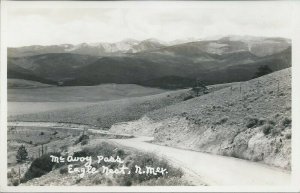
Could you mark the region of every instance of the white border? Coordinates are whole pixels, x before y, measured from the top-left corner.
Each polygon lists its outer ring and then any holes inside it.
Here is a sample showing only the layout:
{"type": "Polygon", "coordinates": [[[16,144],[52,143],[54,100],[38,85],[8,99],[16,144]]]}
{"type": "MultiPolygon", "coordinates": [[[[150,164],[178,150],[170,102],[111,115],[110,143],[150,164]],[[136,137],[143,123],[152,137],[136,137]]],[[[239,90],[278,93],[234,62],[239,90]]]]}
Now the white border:
{"type": "MultiPolygon", "coordinates": [[[[40,2],[36,1],[27,2],[23,1],[14,2],[10,1],[1,1],[1,67],[0,65],[1,80],[0,90],[1,96],[0,104],[1,110],[1,126],[0,143],[1,147],[0,182],[0,192],[87,192],[300,192],[300,133],[299,127],[300,125],[300,67],[298,63],[300,59],[300,2],[294,1],[273,1],[272,3],[293,3],[293,26],[292,49],[292,118],[293,122],[292,127],[292,180],[290,186],[178,186],[166,186],[128,187],[86,186],[15,186],[7,186],[7,137],[6,133],[7,117],[7,70],[6,66],[7,62],[7,44],[6,31],[7,7],[11,6],[18,7],[30,7],[41,8],[45,7],[62,8],[69,8],[112,7],[116,8],[120,7],[145,6],[156,6],[157,2],[145,1],[140,2],[134,1],[117,1],[111,2],[105,1],[99,2],[65,1],[61,2],[47,1],[40,2]]],[[[229,4],[232,3],[247,3],[243,2],[214,1],[212,2],[204,1],[198,2],[192,1],[188,2],[180,1],[159,1],[160,4],[171,4],[175,7],[192,7],[194,3],[201,3],[202,5],[211,4],[218,6],[223,3],[229,4]]],[[[255,3],[270,3],[265,1],[255,1],[255,3]]]]}

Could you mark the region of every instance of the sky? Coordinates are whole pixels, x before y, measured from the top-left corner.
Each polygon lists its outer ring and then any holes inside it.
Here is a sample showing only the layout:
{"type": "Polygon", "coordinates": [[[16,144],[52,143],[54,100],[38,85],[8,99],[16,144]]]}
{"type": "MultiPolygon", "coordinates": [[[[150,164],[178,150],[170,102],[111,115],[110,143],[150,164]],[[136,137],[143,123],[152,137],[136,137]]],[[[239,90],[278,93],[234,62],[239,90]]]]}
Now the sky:
{"type": "Polygon", "coordinates": [[[201,39],[209,37],[233,35],[273,36],[290,38],[292,29],[292,5],[287,2],[267,2],[205,2],[158,2],[93,2],[81,4],[78,2],[74,3],[66,1],[62,4],[53,3],[49,5],[41,1],[38,7],[36,2],[30,2],[25,5],[18,1],[12,1],[7,7],[7,24],[8,46],[13,47],[36,45],[70,44],[106,42],[115,42],[130,38],[140,40],[151,38],[158,39],[164,41],[170,41],[180,39],[194,38],[201,39]]]}

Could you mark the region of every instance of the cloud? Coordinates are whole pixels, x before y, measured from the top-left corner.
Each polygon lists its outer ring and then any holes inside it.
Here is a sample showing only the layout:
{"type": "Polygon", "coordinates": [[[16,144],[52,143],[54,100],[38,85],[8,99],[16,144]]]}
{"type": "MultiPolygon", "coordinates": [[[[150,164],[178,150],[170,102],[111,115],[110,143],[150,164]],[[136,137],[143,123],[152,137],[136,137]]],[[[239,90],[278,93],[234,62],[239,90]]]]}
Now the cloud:
{"type": "Polygon", "coordinates": [[[75,44],[85,42],[114,42],[127,38],[140,39],[155,38],[167,41],[178,39],[194,37],[195,38],[203,38],[208,36],[237,35],[276,36],[290,37],[291,32],[292,8],[292,4],[281,2],[192,2],[194,1],[175,3],[177,2],[161,2],[157,1],[150,4],[144,2],[128,3],[134,6],[116,6],[116,3],[102,2],[93,2],[94,4],[90,6],[75,7],[41,8],[27,6],[23,7],[18,6],[14,7],[13,3],[8,8],[8,42],[9,46],[20,46],[37,44],[42,45],[70,43],[75,44]]]}

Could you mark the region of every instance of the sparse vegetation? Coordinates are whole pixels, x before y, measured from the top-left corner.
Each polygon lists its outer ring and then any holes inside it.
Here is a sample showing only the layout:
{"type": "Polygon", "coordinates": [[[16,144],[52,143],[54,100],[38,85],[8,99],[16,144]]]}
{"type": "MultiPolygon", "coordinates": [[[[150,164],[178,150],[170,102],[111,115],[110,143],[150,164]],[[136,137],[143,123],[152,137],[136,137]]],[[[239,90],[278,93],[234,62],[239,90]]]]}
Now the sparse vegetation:
{"type": "Polygon", "coordinates": [[[55,153],[50,153],[42,155],[40,158],[36,158],[31,164],[28,170],[25,174],[22,181],[26,182],[27,181],[37,177],[39,177],[46,174],[51,171],[56,163],[52,162],[50,157],[50,155],[59,156],[60,156],[60,153],[53,152],[55,153]]]}
{"type": "Polygon", "coordinates": [[[17,162],[20,162],[18,163],[26,161],[28,158],[28,154],[27,150],[24,145],[21,145],[18,150],[16,157],[17,162]]]}
{"type": "Polygon", "coordinates": [[[286,117],[285,116],[281,123],[282,126],[286,127],[290,126],[292,121],[291,120],[290,118],[286,117]]]}
{"type": "Polygon", "coordinates": [[[67,174],[68,172],[68,167],[67,166],[63,166],[59,169],[59,173],[62,174],[67,174]]]}
{"type": "Polygon", "coordinates": [[[220,119],[220,120],[215,123],[218,125],[219,125],[223,124],[227,122],[229,118],[227,116],[220,119]]]}
{"type": "Polygon", "coordinates": [[[285,136],[286,139],[291,139],[291,133],[287,133],[285,136]]]}
{"type": "Polygon", "coordinates": [[[252,128],[256,126],[258,124],[259,120],[256,118],[248,118],[248,120],[246,126],[248,128],[252,128]]]}
{"type": "Polygon", "coordinates": [[[81,134],[83,135],[79,135],[81,136],[77,139],[79,140],[76,140],[74,144],[82,143],[80,144],[83,145],[84,145],[88,143],[89,137],[89,136],[85,134],[81,134]]]}
{"type": "Polygon", "coordinates": [[[262,129],[263,133],[266,135],[270,134],[271,130],[275,127],[271,124],[267,124],[263,126],[262,129]]]}

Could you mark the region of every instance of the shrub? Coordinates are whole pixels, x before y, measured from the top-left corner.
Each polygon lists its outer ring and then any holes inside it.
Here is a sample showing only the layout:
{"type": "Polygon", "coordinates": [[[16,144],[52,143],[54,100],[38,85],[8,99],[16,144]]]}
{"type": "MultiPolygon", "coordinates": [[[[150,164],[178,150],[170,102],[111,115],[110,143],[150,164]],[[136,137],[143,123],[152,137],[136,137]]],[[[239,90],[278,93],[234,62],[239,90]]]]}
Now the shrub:
{"type": "Polygon", "coordinates": [[[291,139],[291,133],[287,133],[285,136],[286,139],[291,139]]]}
{"type": "Polygon", "coordinates": [[[19,180],[17,179],[13,179],[12,182],[13,186],[18,186],[19,184],[19,180]]]}
{"type": "Polygon", "coordinates": [[[75,182],[75,184],[79,184],[81,182],[82,178],[77,178],[75,182]]]}
{"type": "Polygon", "coordinates": [[[263,126],[262,129],[264,134],[266,135],[270,134],[271,130],[274,128],[273,125],[269,124],[267,124],[263,126]]]}
{"type": "Polygon", "coordinates": [[[125,156],[125,151],[121,149],[120,149],[116,151],[118,152],[116,154],[118,155],[116,156],[123,157],[125,156]]]}
{"type": "Polygon", "coordinates": [[[18,150],[16,157],[17,162],[20,163],[28,159],[28,153],[24,145],[21,145],[18,150]]]}
{"type": "Polygon", "coordinates": [[[81,145],[85,145],[88,144],[89,141],[86,139],[81,141],[81,145]]]}
{"type": "Polygon", "coordinates": [[[266,122],[266,120],[264,119],[259,119],[258,122],[259,127],[260,126],[265,124],[266,122]]]}
{"type": "Polygon", "coordinates": [[[275,121],[271,120],[268,120],[268,123],[274,126],[276,125],[275,121]]]}
{"type": "Polygon", "coordinates": [[[247,128],[251,128],[255,127],[258,123],[258,119],[256,118],[249,118],[247,123],[246,126],[247,128]]]}
{"type": "Polygon", "coordinates": [[[106,183],[106,178],[102,176],[97,176],[99,175],[95,176],[93,180],[92,179],[92,183],[97,185],[106,183]]]}
{"type": "Polygon", "coordinates": [[[229,118],[228,117],[224,117],[222,118],[218,121],[215,123],[219,125],[226,123],[227,122],[229,118]]]}
{"type": "Polygon", "coordinates": [[[60,168],[59,172],[60,174],[64,174],[68,173],[68,167],[66,166],[62,166],[64,167],[60,168]]]}
{"type": "Polygon", "coordinates": [[[281,125],[285,127],[287,127],[291,125],[291,119],[287,117],[286,117],[281,121],[281,125]]]}
{"type": "Polygon", "coordinates": [[[89,138],[89,136],[84,134],[83,134],[75,141],[75,145],[82,142],[84,140],[88,140],[89,138]]]}
{"type": "Polygon", "coordinates": [[[44,135],[44,132],[40,132],[40,135],[44,135]]]}
{"type": "Polygon", "coordinates": [[[275,129],[271,129],[271,133],[273,136],[277,135],[281,133],[281,128],[273,128],[275,129]]]}
{"type": "Polygon", "coordinates": [[[61,153],[50,153],[42,155],[40,158],[36,158],[31,164],[31,165],[25,174],[23,179],[24,179],[25,182],[34,178],[39,177],[46,174],[51,171],[52,171],[52,169],[55,165],[57,163],[52,162],[51,159],[50,155],[58,156],[59,158],[60,154],[61,153]]]}

